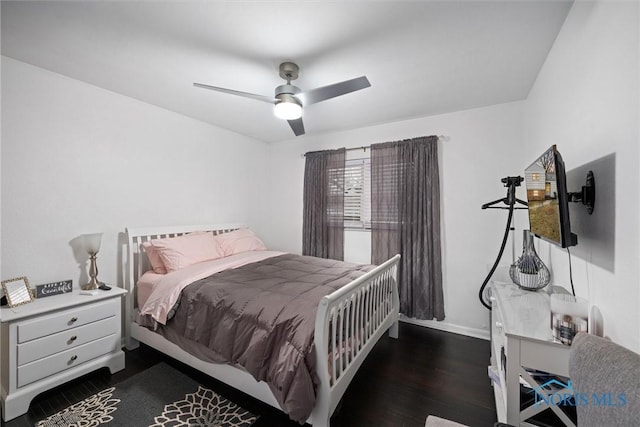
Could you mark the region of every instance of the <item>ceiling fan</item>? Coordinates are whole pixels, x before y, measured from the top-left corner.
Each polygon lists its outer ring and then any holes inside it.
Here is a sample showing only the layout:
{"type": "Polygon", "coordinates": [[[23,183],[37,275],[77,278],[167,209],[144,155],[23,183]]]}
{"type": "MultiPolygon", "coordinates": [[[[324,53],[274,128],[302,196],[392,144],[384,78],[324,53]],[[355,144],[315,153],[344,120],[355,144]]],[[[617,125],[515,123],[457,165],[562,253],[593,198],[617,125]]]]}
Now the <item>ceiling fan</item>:
{"type": "Polygon", "coordinates": [[[291,81],[298,78],[299,68],[294,62],[284,62],[279,65],[279,76],[286,80],[286,84],[275,87],[275,97],[244,92],[200,83],[192,83],[196,87],[203,88],[245,97],[274,104],[274,113],[277,117],[287,120],[295,135],[299,136],[305,133],[302,117],[302,111],[303,107],[369,87],[371,86],[366,76],[356,78],[302,92],[297,86],[291,84],[291,81]]]}

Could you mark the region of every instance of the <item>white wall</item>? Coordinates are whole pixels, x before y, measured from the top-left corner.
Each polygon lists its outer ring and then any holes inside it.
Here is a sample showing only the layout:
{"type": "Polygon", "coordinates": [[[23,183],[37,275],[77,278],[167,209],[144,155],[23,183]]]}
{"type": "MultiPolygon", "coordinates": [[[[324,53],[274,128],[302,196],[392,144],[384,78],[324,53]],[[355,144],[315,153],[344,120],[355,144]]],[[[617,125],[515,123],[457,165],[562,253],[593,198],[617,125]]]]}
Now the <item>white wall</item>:
{"type": "Polygon", "coordinates": [[[104,282],[119,283],[119,264],[125,227],[239,221],[250,223],[260,232],[258,209],[264,193],[263,181],[266,144],[103,89],[7,58],[2,59],[2,279],[26,275],[32,285],[71,278],[76,286],[86,281],[86,253],[75,254],[70,242],[83,233],[99,231],[104,232],[101,251],[98,255],[99,278],[104,282]]]}
{"type": "MultiPolygon", "coordinates": [[[[276,189],[270,208],[271,227],[266,231],[266,238],[279,249],[300,253],[302,238],[302,205],[304,161],[303,154],[308,151],[345,147],[358,147],[375,143],[429,135],[444,135],[449,139],[439,143],[441,175],[443,246],[443,272],[446,318],[444,322],[428,322],[434,326],[478,336],[488,337],[488,312],[477,299],[478,289],[499,248],[506,220],[506,211],[494,210],[481,211],[480,207],[483,203],[505,197],[506,191],[499,179],[509,175],[523,175],[522,119],[523,103],[516,102],[494,106],[323,135],[303,137],[272,145],[270,152],[269,174],[271,188],[276,189]]],[[[370,262],[370,234],[362,231],[348,233],[345,237],[345,259],[349,261],[370,262]]],[[[527,218],[518,213],[520,230],[527,218]]],[[[504,260],[511,261],[510,250],[504,260]]]]}
{"type": "MultiPolygon", "coordinates": [[[[591,219],[593,227],[599,226],[598,209],[606,209],[605,200],[614,192],[615,247],[613,269],[602,268],[592,259],[597,250],[597,242],[588,242],[581,248],[582,258],[573,257],[574,282],[577,295],[588,298],[596,313],[601,313],[605,335],[633,350],[640,351],[640,305],[639,198],[640,178],[638,167],[640,138],[638,129],[640,116],[639,108],[640,42],[639,24],[640,10],[638,2],[579,1],[574,4],[526,102],[526,157],[532,160],[552,143],[557,144],[569,170],[615,153],[615,177],[596,176],[596,211],[591,219]]],[[[566,251],[543,247],[541,252],[546,254],[553,267],[556,282],[568,286],[569,268],[566,251]]],[[[589,226],[588,217],[582,227],[589,226]]],[[[583,209],[579,205],[570,209],[583,209]]]]}

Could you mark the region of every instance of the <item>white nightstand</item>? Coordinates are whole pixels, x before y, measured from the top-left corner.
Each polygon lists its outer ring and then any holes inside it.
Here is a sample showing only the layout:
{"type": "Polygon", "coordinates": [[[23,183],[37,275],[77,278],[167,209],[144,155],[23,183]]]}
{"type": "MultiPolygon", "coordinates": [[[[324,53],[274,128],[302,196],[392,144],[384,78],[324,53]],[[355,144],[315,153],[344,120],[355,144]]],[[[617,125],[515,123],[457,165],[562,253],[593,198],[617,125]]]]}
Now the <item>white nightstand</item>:
{"type": "Polygon", "coordinates": [[[2,359],[0,364],[2,408],[3,419],[7,421],[26,413],[33,398],[42,392],[102,367],[108,367],[111,373],[124,369],[125,363],[122,341],[121,299],[127,292],[123,289],[114,287],[108,291],[99,290],[97,295],[81,295],[78,288],[69,293],[38,299],[33,302],[12,308],[4,307],[0,309],[2,359]]]}

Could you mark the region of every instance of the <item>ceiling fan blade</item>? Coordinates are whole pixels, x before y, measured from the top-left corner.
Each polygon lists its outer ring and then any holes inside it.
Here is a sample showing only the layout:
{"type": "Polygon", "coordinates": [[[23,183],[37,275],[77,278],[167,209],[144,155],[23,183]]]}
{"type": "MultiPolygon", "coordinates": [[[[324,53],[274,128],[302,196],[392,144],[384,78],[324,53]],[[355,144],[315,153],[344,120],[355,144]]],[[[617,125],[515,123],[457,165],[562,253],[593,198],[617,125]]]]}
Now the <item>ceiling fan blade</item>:
{"type": "Polygon", "coordinates": [[[296,95],[302,102],[304,106],[310,105],[322,101],[363,89],[372,86],[365,75],[354,79],[353,79],[321,87],[305,92],[296,95]]]}
{"type": "Polygon", "coordinates": [[[267,96],[228,89],[199,83],[193,83],[193,86],[197,87],[211,90],[240,96],[274,104],[276,98],[267,96]]]}
{"type": "Polygon", "coordinates": [[[288,122],[295,135],[298,136],[305,134],[305,131],[303,123],[302,118],[297,119],[293,120],[288,120],[288,122]]]}

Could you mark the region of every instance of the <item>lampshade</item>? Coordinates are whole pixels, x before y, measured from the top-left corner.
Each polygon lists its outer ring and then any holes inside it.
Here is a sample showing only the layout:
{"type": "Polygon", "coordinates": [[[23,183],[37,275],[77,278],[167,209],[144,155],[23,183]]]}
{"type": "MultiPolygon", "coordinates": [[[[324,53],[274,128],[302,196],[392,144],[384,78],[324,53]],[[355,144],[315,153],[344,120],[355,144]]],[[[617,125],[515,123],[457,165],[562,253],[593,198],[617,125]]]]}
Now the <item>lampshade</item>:
{"type": "Polygon", "coordinates": [[[83,244],[85,251],[90,254],[97,254],[100,249],[102,234],[104,233],[95,233],[91,234],[87,234],[83,235],[83,244]]]}
{"type": "Polygon", "coordinates": [[[274,108],[274,114],[279,118],[287,120],[294,120],[298,119],[302,117],[302,106],[298,100],[292,96],[288,94],[283,94],[276,96],[279,100],[276,104],[274,108]]]}

